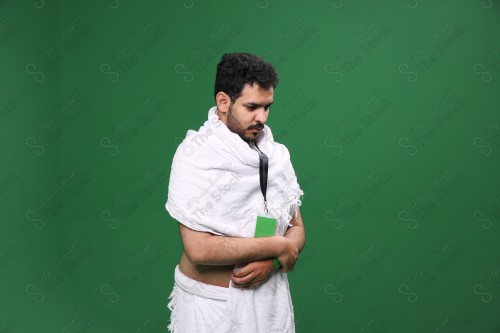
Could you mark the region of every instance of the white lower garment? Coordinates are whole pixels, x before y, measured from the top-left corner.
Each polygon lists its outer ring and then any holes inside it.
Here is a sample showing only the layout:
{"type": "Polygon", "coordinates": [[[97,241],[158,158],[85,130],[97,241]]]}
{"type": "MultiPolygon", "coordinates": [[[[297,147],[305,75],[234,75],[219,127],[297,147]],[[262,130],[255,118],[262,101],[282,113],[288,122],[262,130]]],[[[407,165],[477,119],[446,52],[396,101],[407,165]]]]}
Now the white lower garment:
{"type": "Polygon", "coordinates": [[[267,288],[260,287],[252,289],[233,288],[228,280],[228,288],[208,284],[194,280],[182,273],[177,265],[175,269],[174,277],[175,281],[173,289],[169,297],[168,307],[172,313],[168,330],[173,333],[227,333],[231,332],[244,333],[294,333],[295,329],[293,311],[286,274],[281,272],[275,272],[264,284],[268,284],[267,288]],[[271,308],[271,312],[265,310],[271,308]]]}
{"type": "Polygon", "coordinates": [[[202,333],[207,332],[213,333],[218,331],[227,318],[226,312],[226,305],[229,292],[229,288],[222,287],[208,284],[194,280],[182,273],[177,265],[175,268],[174,280],[175,279],[173,290],[169,297],[170,301],[167,306],[171,312],[171,319],[168,327],[169,331],[173,333],[198,332],[202,333]]]}

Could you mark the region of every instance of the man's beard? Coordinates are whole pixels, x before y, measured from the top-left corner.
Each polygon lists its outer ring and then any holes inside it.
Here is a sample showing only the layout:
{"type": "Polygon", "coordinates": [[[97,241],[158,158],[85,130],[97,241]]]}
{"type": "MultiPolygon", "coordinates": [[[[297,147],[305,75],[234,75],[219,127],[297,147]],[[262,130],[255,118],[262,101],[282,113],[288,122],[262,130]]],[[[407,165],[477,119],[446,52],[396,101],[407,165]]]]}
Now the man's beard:
{"type": "MultiPolygon", "coordinates": [[[[233,108],[233,104],[231,104],[228,113],[226,126],[227,126],[229,130],[239,135],[243,141],[249,143],[255,140],[256,140],[257,136],[256,137],[252,137],[250,138],[245,136],[245,133],[246,129],[244,129],[240,122],[234,116],[232,112],[233,108]]],[[[262,130],[264,126],[262,123],[258,122],[256,125],[253,125],[248,128],[248,130],[255,129],[260,129],[262,130]]]]}

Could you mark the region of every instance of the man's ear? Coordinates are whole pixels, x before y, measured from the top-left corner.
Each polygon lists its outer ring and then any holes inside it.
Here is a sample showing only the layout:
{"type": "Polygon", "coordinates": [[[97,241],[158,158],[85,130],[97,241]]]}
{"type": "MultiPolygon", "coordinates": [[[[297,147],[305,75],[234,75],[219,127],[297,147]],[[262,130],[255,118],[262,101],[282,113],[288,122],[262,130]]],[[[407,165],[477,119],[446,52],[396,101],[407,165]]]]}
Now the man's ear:
{"type": "Polygon", "coordinates": [[[218,92],[216,96],[216,101],[218,112],[220,112],[225,116],[227,113],[229,109],[231,104],[231,101],[230,96],[223,92],[218,92]]]}

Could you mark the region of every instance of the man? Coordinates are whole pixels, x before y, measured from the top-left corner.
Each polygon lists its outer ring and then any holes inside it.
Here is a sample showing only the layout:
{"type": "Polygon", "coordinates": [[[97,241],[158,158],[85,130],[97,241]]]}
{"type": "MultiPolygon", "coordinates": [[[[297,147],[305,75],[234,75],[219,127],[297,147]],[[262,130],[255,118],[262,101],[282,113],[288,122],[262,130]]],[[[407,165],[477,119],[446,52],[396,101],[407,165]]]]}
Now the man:
{"type": "Polygon", "coordinates": [[[184,249],[175,270],[175,282],[168,306],[172,313],[169,328],[172,332],[295,332],[293,311],[286,272],[292,271],[305,242],[305,232],[299,209],[303,192],[299,187],[287,147],[274,141],[271,130],[266,124],[278,80],[278,76],[273,66],[257,56],[245,53],[223,54],[217,69],[214,93],[216,105],[209,110],[208,119],[198,131],[188,130],[186,137],[177,149],[172,164],[166,208],[172,217],[177,220],[184,249]]]}

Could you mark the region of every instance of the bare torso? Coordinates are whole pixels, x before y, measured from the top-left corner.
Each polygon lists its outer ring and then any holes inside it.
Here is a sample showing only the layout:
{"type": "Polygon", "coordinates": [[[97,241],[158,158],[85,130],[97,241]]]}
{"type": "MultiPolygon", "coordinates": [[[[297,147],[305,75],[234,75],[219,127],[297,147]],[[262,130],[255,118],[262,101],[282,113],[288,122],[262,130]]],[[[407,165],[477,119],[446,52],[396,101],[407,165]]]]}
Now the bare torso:
{"type": "Polygon", "coordinates": [[[209,284],[228,288],[230,280],[231,275],[235,265],[194,265],[189,259],[183,250],[180,260],[179,265],[179,269],[182,273],[191,278],[198,281],[209,284]]]}

